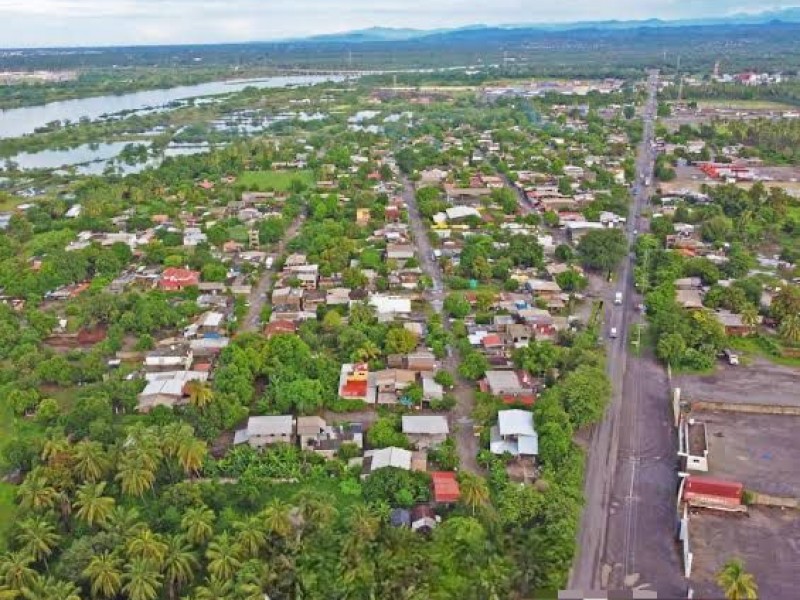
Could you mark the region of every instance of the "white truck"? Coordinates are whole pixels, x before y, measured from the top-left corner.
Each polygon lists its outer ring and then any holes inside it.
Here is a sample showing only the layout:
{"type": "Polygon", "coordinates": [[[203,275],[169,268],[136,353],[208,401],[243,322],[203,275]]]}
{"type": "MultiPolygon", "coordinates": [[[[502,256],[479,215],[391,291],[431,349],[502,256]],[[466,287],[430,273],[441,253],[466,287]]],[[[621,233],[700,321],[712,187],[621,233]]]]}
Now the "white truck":
{"type": "Polygon", "coordinates": [[[618,336],[618,332],[616,327],[612,327],[611,326],[609,335],[611,339],[616,339],[618,336]]]}
{"type": "Polygon", "coordinates": [[[623,300],[623,295],[621,291],[619,291],[615,293],[614,304],[617,305],[621,305],[623,300]]]}

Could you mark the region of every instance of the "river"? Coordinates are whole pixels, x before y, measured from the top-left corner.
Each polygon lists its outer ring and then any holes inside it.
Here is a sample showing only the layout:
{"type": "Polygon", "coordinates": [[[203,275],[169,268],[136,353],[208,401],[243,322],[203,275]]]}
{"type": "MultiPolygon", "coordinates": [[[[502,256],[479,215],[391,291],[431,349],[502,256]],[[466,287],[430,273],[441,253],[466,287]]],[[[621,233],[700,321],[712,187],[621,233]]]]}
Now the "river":
{"type": "Polygon", "coordinates": [[[333,76],[285,76],[246,80],[219,81],[165,89],[149,90],[117,95],[101,96],[54,102],[43,105],[18,108],[0,111],[0,138],[17,137],[32,133],[36,129],[54,121],[77,121],[83,117],[93,120],[101,116],[126,111],[135,111],[153,107],[163,107],[172,102],[189,98],[234,93],[249,87],[264,88],[277,88],[295,85],[304,86],[330,81],[342,81],[343,77],[333,76]]]}

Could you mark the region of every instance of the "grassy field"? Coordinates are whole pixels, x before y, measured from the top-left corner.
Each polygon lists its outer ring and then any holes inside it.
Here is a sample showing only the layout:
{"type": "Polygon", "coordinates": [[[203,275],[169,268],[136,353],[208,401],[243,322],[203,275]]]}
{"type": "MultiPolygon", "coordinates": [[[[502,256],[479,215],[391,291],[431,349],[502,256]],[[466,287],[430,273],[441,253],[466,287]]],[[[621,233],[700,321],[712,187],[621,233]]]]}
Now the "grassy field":
{"type": "Polygon", "coordinates": [[[735,100],[703,100],[697,101],[698,107],[703,108],[739,109],[762,110],[793,110],[797,108],[790,105],[777,102],[758,100],[735,100]]]}
{"type": "Polygon", "coordinates": [[[6,550],[5,544],[6,544],[7,533],[14,521],[14,517],[16,510],[15,495],[16,497],[16,486],[6,483],[0,483],[0,551],[6,550]]]}
{"type": "Polygon", "coordinates": [[[744,354],[743,358],[747,359],[748,355],[761,357],[773,363],[784,366],[791,367],[800,367],[800,358],[796,357],[792,357],[778,356],[768,351],[758,337],[737,337],[729,339],[729,345],[734,349],[744,354]]]}
{"type": "Polygon", "coordinates": [[[315,180],[312,171],[308,170],[301,170],[297,171],[254,171],[244,172],[239,178],[237,183],[254,190],[272,190],[282,192],[290,190],[293,181],[298,180],[309,186],[313,184],[315,180]]]}

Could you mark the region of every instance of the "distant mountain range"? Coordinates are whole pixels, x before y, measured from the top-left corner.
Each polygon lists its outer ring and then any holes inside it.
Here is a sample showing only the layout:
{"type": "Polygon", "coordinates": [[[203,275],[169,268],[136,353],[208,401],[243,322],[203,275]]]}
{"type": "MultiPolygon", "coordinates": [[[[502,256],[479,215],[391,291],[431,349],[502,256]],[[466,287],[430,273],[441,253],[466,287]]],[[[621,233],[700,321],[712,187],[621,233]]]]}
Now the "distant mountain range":
{"type": "Polygon", "coordinates": [[[771,10],[753,13],[740,13],[724,16],[690,19],[664,20],[660,19],[632,20],[581,21],[566,23],[522,23],[491,26],[479,24],[462,27],[426,30],[421,29],[376,27],[339,33],[314,36],[292,41],[343,43],[395,42],[415,40],[429,37],[458,36],[465,33],[477,33],[483,30],[526,30],[548,32],[566,32],[576,30],[618,30],[648,28],[683,27],[725,25],[753,25],[779,22],[786,23],[800,23],[800,6],[777,10],[771,10]]]}

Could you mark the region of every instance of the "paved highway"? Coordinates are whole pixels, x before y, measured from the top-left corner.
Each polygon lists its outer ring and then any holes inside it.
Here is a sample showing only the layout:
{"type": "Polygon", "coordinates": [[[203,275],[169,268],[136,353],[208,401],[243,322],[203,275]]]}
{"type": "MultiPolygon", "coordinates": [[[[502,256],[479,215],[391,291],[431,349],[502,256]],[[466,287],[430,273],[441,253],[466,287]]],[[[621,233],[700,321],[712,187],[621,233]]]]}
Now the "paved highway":
{"type": "MultiPolygon", "coordinates": [[[[578,547],[569,587],[575,590],[617,589],[639,587],[675,597],[685,592],[674,537],[675,444],[669,417],[668,387],[663,370],[649,357],[629,356],[628,339],[642,318],[637,306],[642,302],[633,284],[633,259],[629,255],[616,274],[615,283],[607,292],[605,299],[605,334],[614,326],[619,336],[608,341],[607,371],[613,386],[612,399],[604,420],[596,427],[591,439],[586,467],[585,492],[586,502],[578,536],[578,547]],[[623,292],[622,305],[616,306],[613,302],[616,291],[623,292]]],[[[653,177],[654,155],[653,150],[658,72],[650,72],[648,80],[648,97],[643,116],[644,131],[636,162],[636,181],[632,184],[633,204],[626,231],[629,242],[633,244],[638,233],[648,230],[648,222],[641,216],[649,195],[648,184],[653,177]]]]}

